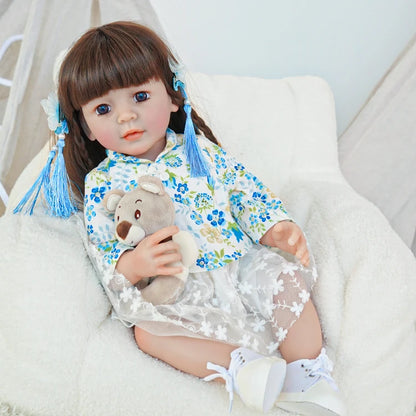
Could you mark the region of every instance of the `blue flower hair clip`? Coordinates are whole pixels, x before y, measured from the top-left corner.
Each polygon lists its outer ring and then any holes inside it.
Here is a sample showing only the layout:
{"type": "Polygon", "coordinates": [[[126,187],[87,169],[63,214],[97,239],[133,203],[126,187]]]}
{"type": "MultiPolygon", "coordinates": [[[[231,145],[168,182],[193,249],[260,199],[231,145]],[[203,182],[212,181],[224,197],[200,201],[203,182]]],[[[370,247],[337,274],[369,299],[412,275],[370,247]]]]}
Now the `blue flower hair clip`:
{"type": "Polygon", "coordinates": [[[41,104],[47,116],[48,125],[49,129],[57,135],[62,134],[60,133],[66,134],[69,132],[66,120],[62,115],[60,105],[58,100],[57,93],[51,92],[46,99],[41,100],[41,104]]]}
{"type": "Polygon", "coordinates": [[[192,109],[190,101],[186,92],[184,68],[172,60],[169,60],[169,66],[174,75],[173,80],[173,87],[175,91],[180,91],[184,99],[184,110],[186,114],[186,119],[184,131],[184,138],[185,152],[190,168],[191,176],[193,177],[204,176],[209,177],[210,173],[208,164],[202,153],[202,152],[198,144],[194,126],[191,115],[192,109]]]}
{"type": "Polygon", "coordinates": [[[76,206],[72,191],[69,185],[69,178],[66,170],[63,149],[65,145],[65,135],[69,132],[66,119],[62,115],[58,99],[56,93],[50,93],[47,99],[42,100],[41,104],[48,117],[48,128],[58,136],[57,144],[53,146],[50,152],[45,166],[34,183],[13,211],[15,214],[22,212],[31,216],[39,196],[42,192],[48,206],[49,214],[53,216],[67,218],[78,210],[76,206]],[[54,163],[54,168],[51,175],[52,165],[54,163]]]}

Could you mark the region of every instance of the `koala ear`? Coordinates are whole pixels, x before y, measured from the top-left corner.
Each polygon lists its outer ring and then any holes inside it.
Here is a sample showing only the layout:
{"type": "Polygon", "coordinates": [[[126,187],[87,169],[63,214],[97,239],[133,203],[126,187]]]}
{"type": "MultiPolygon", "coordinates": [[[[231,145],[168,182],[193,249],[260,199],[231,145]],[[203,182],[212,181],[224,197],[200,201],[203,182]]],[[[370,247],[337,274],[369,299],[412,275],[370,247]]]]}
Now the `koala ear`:
{"type": "Polygon", "coordinates": [[[144,176],[140,178],[139,177],[138,185],[143,189],[154,194],[163,195],[165,194],[165,190],[163,185],[160,179],[156,177],[150,176],[144,176]]]}
{"type": "Polygon", "coordinates": [[[106,210],[110,212],[115,212],[117,205],[121,199],[125,194],[122,190],[115,189],[107,193],[104,198],[103,203],[106,210]]]}
{"type": "Polygon", "coordinates": [[[161,189],[157,185],[150,183],[143,183],[142,185],[141,183],[141,188],[145,190],[154,194],[161,194],[161,189]]]}

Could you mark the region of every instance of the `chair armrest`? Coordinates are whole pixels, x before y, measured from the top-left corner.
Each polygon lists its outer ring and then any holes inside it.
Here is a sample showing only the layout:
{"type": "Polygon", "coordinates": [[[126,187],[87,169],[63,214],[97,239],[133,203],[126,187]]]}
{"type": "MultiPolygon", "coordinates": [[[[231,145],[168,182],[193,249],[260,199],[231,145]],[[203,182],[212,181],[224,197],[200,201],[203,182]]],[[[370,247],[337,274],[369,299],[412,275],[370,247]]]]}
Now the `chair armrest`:
{"type": "MultiPolygon", "coordinates": [[[[343,344],[352,344],[343,338],[351,331],[358,331],[360,336],[354,335],[358,340],[362,337],[362,342],[368,344],[368,339],[379,337],[386,322],[401,323],[402,328],[396,332],[397,337],[411,328],[416,315],[416,305],[413,299],[416,288],[416,260],[413,254],[392,228],[387,220],[376,206],[361,196],[345,182],[329,182],[309,180],[299,180],[288,183],[279,195],[289,212],[304,230],[316,262],[318,273],[318,278],[314,294],[327,339],[334,348],[342,348],[343,344]],[[360,328],[355,328],[352,321],[366,319],[360,328]]],[[[373,361],[370,355],[366,359],[373,361]]]]}

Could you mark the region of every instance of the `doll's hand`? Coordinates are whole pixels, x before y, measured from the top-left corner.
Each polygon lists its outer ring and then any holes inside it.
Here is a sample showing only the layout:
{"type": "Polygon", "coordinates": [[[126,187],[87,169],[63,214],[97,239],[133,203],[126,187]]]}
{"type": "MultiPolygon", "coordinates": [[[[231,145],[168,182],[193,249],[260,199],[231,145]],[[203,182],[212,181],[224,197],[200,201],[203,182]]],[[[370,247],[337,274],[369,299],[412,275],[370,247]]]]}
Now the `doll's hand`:
{"type": "Polygon", "coordinates": [[[270,228],[262,238],[260,242],[280,249],[296,256],[304,266],[309,266],[309,253],[306,242],[306,239],[302,231],[298,225],[290,221],[281,221],[270,228]]]}
{"type": "Polygon", "coordinates": [[[143,239],[133,250],[124,252],[117,263],[117,270],[125,276],[131,283],[135,284],[140,280],[144,278],[160,275],[174,275],[182,272],[182,266],[169,266],[170,263],[181,261],[181,255],[179,245],[171,240],[167,241],[162,241],[167,238],[171,237],[179,231],[178,226],[169,226],[159,230],[153,234],[143,239]]]}

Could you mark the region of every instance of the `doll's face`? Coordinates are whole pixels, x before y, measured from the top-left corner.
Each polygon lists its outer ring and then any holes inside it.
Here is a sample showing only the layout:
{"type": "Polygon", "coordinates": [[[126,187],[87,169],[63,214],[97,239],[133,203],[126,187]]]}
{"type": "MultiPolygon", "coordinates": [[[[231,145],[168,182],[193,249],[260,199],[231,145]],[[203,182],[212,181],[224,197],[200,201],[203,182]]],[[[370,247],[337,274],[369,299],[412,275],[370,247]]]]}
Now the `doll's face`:
{"type": "Polygon", "coordinates": [[[156,158],[165,147],[166,139],[166,130],[168,126],[171,113],[178,111],[178,106],[172,103],[172,99],[168,94],[164,85],[161,81],[151,80],[144,84],[111,90],[104,96],[94,99],[82,106],[82,112],[89,131],[89,140],[96,140],[106,148],[124,154],[152,160],[156,158]]]}

